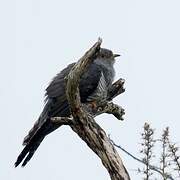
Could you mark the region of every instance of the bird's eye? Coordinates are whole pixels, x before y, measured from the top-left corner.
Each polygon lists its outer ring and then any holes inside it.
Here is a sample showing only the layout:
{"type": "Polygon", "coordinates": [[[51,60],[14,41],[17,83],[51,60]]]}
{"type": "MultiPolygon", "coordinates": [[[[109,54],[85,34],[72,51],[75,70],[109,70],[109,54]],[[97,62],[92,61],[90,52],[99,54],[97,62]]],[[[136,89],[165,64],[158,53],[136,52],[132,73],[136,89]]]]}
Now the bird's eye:
{"type": "Polygon", "coordinates": [[[102,53],[101,57],[104,58],[105,57],[102,53]]]}

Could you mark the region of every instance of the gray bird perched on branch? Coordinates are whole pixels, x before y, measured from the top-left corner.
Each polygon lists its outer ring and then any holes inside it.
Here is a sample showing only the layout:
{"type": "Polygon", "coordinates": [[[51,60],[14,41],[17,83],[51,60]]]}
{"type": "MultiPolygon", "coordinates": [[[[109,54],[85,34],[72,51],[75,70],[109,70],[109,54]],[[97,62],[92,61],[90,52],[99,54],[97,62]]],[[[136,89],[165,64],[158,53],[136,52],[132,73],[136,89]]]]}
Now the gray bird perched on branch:
{"type": "MultiPolygon", "coordinates": [[[[29,132],[27,136],[25,137],[23,142],[24,148],[18,157],[15,163],[16,168],[23,160],[22,166],[25,166],[32,157],[35,152],[45,137],[47,135],[59,127],[60,125],[53,124],[51,120],[52,117],[68,117],[71,115],[66,95],[66,83],[65,78],[69,73],[72,68],[76,63],[73,63],[69,65],[58,74],[56,76],[49,85],[46,90],[46,103],[44,108],[39,118],[35,123],[33,127],[29,132]]],[[[100,49],[95,58],[93,62],[89,67],[87,71],[81,77],[79,86],[81,102],[84,103],[90,103],[94,106],[97,102],[105,101],[107,97],[108,88],[112,85],[115,73],[113,65],[115,61],[115,57],[121,56],[117,54],[113,54],[111,50],[100,48],[100,49]]]]}

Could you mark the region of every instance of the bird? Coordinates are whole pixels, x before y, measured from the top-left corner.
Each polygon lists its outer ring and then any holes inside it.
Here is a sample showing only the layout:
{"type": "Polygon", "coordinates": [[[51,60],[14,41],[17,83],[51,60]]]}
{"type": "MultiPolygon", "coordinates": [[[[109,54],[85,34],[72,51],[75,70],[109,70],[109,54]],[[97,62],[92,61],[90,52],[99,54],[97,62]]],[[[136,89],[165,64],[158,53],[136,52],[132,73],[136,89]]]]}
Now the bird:
{"type": "MultiPolygon", "coordinates": [[[[46,136],[61,126],[60,124],[52,123],[51,118],[54,117],[70,117],[71,113],[66,95],[66,82],[65,78],[69,73],[75,64],[76,63],[71,63],[59,73],[54,77],[46,89],[46,98],[44,107],[42,112],[32,128],[25,137],[23,141],[24,148],[19,155],[14,165],[17,167],[21,162],[23,168],[32,157],[39,146],[46,136]]],[[[79,86],[80,97],[81,103],[92,103],[92,104],[105,101],[107,97],[108,88],[112,85],[114,79],[115,73],[114,65],[116,57],[121,56],[118,54],[114,54],[110,49],[101,48],[100,49],[93,61],[89,66],[86,72],[84,72],[80,79],[79,86]]]]}

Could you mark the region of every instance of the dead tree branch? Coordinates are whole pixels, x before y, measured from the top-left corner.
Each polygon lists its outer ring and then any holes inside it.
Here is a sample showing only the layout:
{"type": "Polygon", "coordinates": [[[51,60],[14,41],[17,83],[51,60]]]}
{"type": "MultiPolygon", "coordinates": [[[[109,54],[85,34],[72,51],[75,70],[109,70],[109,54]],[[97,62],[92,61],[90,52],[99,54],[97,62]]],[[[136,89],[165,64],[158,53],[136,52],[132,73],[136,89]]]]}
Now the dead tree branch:
{"type": "MultiPolygon", "coordinates": [[[[100,48],[102,41],[100,38],[85,54],[76,64],[73,68],[69,74],[67,78],[67,89],[66,91],[68,100],[73,118],[72,119],[68,118],[57,118],[59,117],[53,119],[55,123],[58,123],[58,120],[66,124],[70,125],[73,131],[77,133],[82,140],[85,141],[89,148],[97,154],[101,160],[104,166],[110,174],[111,180],[131,180],[126,169],[123,164],[121,159],[105,132],[95,121],[93,117],[100,114],[104,113],[108,113],[112,114],[118,118],[118,119],[122,119],[122,115],[124,114],[124,110],[120,107],[112,103],[107,103],[100,108],[99,106],[96,111],[93,115],[86,111],[87,105],[86,107],[80,102],[79,89],[79,84],[80,78],[83,73],[93,61],[100,48]]],[[[108,101],[112,100],[115,97],[124,91],[123,85],[124,81],[118,80],[112,87],[109,92],[108,101]]]]}

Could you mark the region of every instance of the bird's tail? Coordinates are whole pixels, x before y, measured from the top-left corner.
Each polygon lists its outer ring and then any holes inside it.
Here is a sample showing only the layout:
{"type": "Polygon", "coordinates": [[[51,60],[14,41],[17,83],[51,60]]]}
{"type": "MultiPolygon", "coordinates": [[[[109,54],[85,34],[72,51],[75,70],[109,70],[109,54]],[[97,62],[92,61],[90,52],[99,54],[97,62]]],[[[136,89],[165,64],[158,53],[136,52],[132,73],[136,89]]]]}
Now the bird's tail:
{"type": "MultiPolygon", "coordinates": [[[[30,135],[32,136],[27,139],[29,140],[28,142],[26,137],[24,143],[25,147],[24,148],[18,157],[15,163],[15,167],[17,167],[23,160],[22,166],[24,167],[27,163],[32,157],[39,146],[40,144],[43,140],[48,133],[49,135],[49,132],[54,130],[58,127],[53,127],[53,126],[49,119],[47,119],[41,126],[40,128],[36,129],[37,130],[33,132],[35,133],[30,135]]],[[[32,131],[29,132],[32,133],[32,131]]]]}
{"type": "Polygon", "coordinates": [[[30,143],[26,145],[18,157],[15,163],[15,167],[17,167],[23,160],[22,166],[24,167],[27,163],[32,157],[39,146],[40,144],[43,140],[45,136],[40,136],[42,137],[37,137],[35,138],[37,139],[33,138],[30,143]]]}
{"type": "MultiPolygon", "coordinates": [[[[48,117],[48,112],[52,102],[50,100],[46,105],[42,113],[39,118],[35,123],[31,130],[29,131],[28,135],[24,138],[23,145],[25,145],[24,149],[22,151],[18,157],[15,163],[15,167],[17,167],[23,160],[22,166],[25,166],[32,157],[39,146],[45,137],[47,135],[61,126],[61,124],[55,124],[51,122],[49,115],[48,117]]],[[[63,111],[60,112],[66,114],[70,111],[68,111],[68,106],[64,107],[63,105],[63,111]]],[[[53,115],[56,116],[56,114],[53,115]]]]}

